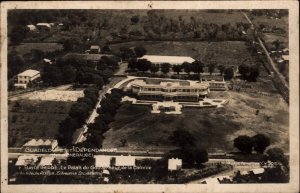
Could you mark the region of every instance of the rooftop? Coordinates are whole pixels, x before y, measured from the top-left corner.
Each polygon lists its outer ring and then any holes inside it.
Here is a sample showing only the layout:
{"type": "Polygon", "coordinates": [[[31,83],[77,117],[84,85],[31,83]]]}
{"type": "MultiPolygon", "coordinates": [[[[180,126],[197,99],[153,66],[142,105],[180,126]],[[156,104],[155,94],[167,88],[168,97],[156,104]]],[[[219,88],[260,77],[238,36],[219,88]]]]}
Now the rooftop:
{"type": "Polygon", "coordinates": [[[50,145],[55,145],[57,144],[57,140],[55,140],[45,139],[47,140],[41,139],[36,140],[38,139],[31,139],[31,140],[24,144],[23,146],[35,146],[50,145]]]}
{"type": "Polygon", "coordinates": [[[38,156],[32,155],[22,155],[20,156],[19,156],[17,161],[15,165],[18,166],[23,166],[31,164],[37,162],[38,158],[38,156]]]}
{"type": "Polygon", "coordinates": [[[116,159],[115,166],[135,166],[135,158],[131,156],[115,156],[116,159]]]}
{"type": "Polygon", "coordinates": [[[37,23],[36,26],[44,26],[50,28],[51,28],[51,25],[48,23],[37,23]]]}
{"type": "Polygon", "coordinates": [[[96,155],[94,156],[95,160],[95,167],[110,167],[111,156],[110,158],[110,156],[102,155],[96,155]]]}
{"type": "Polygon", "coordinates": [[[39,165],[42,166],[51,166],[53,161],[55,158],[51,156],[44,156],[46,157],[42,157],[40,162],[39,165]]]}
{"type": "Polygon", "coordinates": [[[165,79],[167,80],[161,79],[155,79],[159,81],[149,81],[148,79],[144,80],[137,79],[131,82],[132,85],[145,86],[149,86],[156,87],[154,86],[161,87],[190,87],[190,86],[198,88],[207,88],[208,86],[208,84],[203,82],[195,81],[187,81],[175,80],[171,80],[165,79]]]}
{"type": "Polygon", "coordinates": [[[264,168],[256,168],[258,169],[253,169],[252,171],[255,175],[264,173],[265,169],[264,171],[264,168]]]}
{"type": "Polygon", "coordinates": [[[151,55],[145,55],[142,57],[138,59],[146,59],[151,62],[154,63],[164,63],[177,64],[181,64],[185,62],[187,62],[191,63],[195,61],[194,59],[188,56],[167,56],[151,55]]]}
{"type": "Polygon", "coordinates": [[[39,74],[40,74],[40,72],[36,70],[28,69],[30,70],[27,70],[17,75],[20,76],[26,76],[33,77],[39,74]]]}
{"type": "Polygon", "coordinates": [[[177,158],[176,159],[172,158],[173,159],[169,159],[168,162],[168,169],[171,170],[177,170],[179,166],[180,168],[182,165],[182,160],[177,158]]]}
{"type": "Polygon", "coordinates": [[[91,45],[90,49],[99,49],[101,47],[98,45],[91,45]]]}

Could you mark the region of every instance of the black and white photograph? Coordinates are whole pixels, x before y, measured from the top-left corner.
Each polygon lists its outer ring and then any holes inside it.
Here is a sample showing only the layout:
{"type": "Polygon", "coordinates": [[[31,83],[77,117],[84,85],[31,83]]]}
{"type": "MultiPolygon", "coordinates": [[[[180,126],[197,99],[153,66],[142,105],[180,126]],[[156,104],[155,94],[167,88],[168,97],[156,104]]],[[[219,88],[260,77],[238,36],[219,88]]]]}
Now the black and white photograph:
{"type": "Polygon", "coordinates": [[[51,4],[37,8],[32,6],[5,8],[6,25],[5,52],[1,54],[1,84],[1,144],[2,152],[1,183],[9,187],[44,185],[53,190],[50,185],[86,185],[100,187],[110,185],[191,185],[197,187],[213,187],[228,185],[234,190],[236,184],[256,186],[265,185],[273,191],[297,192],[299,187],[295,181],[299,172],[299,151],[299,123],[299,85],[299,65],[297,52],[299,44],[294,41],[298,39],[299,17],[291,7],[298,7],[297,3],[272,8],[265,2],[261,8],[256,5],[240,7],[219,7],[179,8],[180,2],[168,2],[169,7],[159,8],[159,2],[149,1],[138,7],[132,2],[118,8],[117,4],[93,7],[56,7],[51,4]],[[272,189],[273,184],[286,186],[292,189],[272,189]]]}

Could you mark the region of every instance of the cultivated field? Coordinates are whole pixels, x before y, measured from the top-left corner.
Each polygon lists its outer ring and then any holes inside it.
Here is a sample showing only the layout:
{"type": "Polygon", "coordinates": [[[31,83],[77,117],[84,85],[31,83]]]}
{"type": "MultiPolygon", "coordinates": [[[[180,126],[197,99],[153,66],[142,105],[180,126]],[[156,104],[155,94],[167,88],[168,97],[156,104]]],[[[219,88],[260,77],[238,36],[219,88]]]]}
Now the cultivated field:
{"type": "Polygon", "coordinates": [[[245,61],[249,64],[255,63],[246,46],[244,42],[238,41],[207,42],[206,41],[196,42],[190,42],[166,41],[136,41],[134,42],[122,43],[110,45],[113,51],[118,52],[121,47],[130,47],[143,46],[147,50],[147,54],[154,55],[158,55],[189,56],[195,59],[200,59],[206,63],[216,62],[218,64],[222,64],[230,66],[237,66],[241,64],[241,62],[245,61]]]}
{"type": "Polygon", "coordinates": [[[22,145],[28,140],[32,138],[55,138],[55,136],[58,132],[58,128],[59,124],[67,115],[69,111],[72,104],[71,102],[45,101],[25,100],[21,100],[17,101],[9,101],[8,105],[9,107],[8,112],[8,137],[9,147],[17,147],[22,145]]]}
{"type": "Polygon", "coordinates": [[[187,130],[195,136],[197,146],[208,150],[208,152],[214,152],[233,151],[233,139],[239,135],[244,134],[252,136],[259,132],[265,134],[270,138],[273,145],[282,148],[287,152],[289,149],[289,136],[288,127],[289,123],[288,106],[280,96],[276,94],[269,96],[262,96],[258,94],[249,94],[245,92],[227,91],[229,92],[212,92],[210,98],[225,98],[230,101],[224,108],[216,109],[196,109],[188,108],[184,109],[182,115],[178,115],[150,114],[150,107],[127,104],[125,104],[119,109],[114,122],[110,125],[111,129],[105,134],[105,139],[103,143],[104,148],[115,147],[127,149],[145,149],[166,150],[173,148],[169,138],[175,129],[182,129],[187,130]],[[121,147],[120,139],[125,139],[127,143],[125,147],[121,147]],[[259,115],[255,114],[257,109],[259,109],[259,115]]]}

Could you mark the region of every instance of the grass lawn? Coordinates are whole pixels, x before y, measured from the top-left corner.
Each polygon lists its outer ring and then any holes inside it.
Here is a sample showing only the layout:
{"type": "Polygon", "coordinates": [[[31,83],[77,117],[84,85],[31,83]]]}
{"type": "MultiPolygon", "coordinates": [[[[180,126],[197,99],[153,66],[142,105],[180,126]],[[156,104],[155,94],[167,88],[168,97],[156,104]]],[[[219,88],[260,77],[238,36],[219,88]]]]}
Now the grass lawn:
{"type": "Polygon", "coordinates": [[[59,124],[67,115],[72,104],[71,102],[45,101],[23,100],[17,101],[9,101],[8,125],[9,147],[17,147],[21,146],[28,140],[32,138],[54,138],[58,132],[58,128],[59,124]]]}
{"type": "Polygon", "coordinates": [[[242,92],[227,91],[229,92],[211,92],[211,98],[225,98],[230,101],[224,108],[214,109],[196,109],[188,108],[184,109],[182,115],[150,114],[150,107],[137,105],[125,104],[119,109],[114,122],[110,125],[111,129],[105,133],[105,139],[103,143],[103,148],[139,149],[158,150],[163,151],[174,147],[169,139],[174,130],[179,129],[189,130],[195,137],[197,146],[205,149],[209,152],[214,152],[233,151],[233,139],[239,135],[244,134],[251,136],[257,133],[262,133],[267,135],[271,139],[272,145],[283,148],[285,152],[289,150],[289,135],[288,128],[289,123],[288,106],[279,95],[267,96],[259,96],[256,94],[250,94],[242,92]],[[121,147],[120,139],[126,139],[127,143],[125,147],[121,147]],[[259,114],[255,115],[256,109],[260,110],[259,114]]]}
{"type": "Polygon", "coordinates": [[[216,62],[218,64],[222,64],[230,66],[237,66],[241,64],[241,62],[246,61],[250,64],[255,62],[253,58],[250,54],[246,47],[244,42],[240,41],[231,41],[211,42],[201,41],[203,42],[171,41],[136,41],[134,42],[122,43],[116,44],[112,44],[111,47],[114,52],[118,52],[121,47],[130,47],[143,46],[147,50],[147,54],[152,55],[160,55],[183,56],[189,56],[195,59],[200,59],[206,63],[216,62]]]}

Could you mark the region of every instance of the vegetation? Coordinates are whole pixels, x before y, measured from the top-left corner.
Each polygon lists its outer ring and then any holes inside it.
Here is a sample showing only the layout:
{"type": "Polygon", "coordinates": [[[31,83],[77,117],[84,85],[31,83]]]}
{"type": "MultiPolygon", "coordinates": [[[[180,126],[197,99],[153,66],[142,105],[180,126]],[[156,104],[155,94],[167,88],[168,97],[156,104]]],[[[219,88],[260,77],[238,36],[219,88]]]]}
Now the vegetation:
{"type": "Polygon", "coordinates": [[[251,154],[253,150],[260,154],[264,153],[265,149],[270,145],[270,139],[264,135],[262,134],[257,134],[252,137],[251,137],[244,135],[238,136],[238,137],[234,139],[234,146],[242,152],[244,153],[251,154]]]}
{"type": "Polygon", "coordinates": [[[85,122],[88,117],[90,112],[94,107],[96,104],[98,100],[99,95],[99,91],[97,87],[93,86],[90,86],[84,90],[84,97],[82,98],[78,98],[77,102],[72,105],[68,115],[59,125],[59,134],[57,135],[58,141],[60,146],[64,146],[69,145],[73,142],[73,135],[76,129],[80,128],[85,122]]]}
{"type": "Polygon", "coordinates": [[[121,99],[124,95],[123,91],[118,89],[112,89],[110,94],[106,94],[105,98],[101,100],[101,104],[100,102],[101,107],[97,109],[99,116],[97,117],[96,118],[94,123],[88,125],[88,131],[86,135],[87,137],[86,143],[88,143],[95,147],[100,148],[102,147],[102,142],[104,138],[103,135],[109,128],[108,126],[114,119],[115,114],[117,113],[117,109],[121,106],[121,99]]]}

